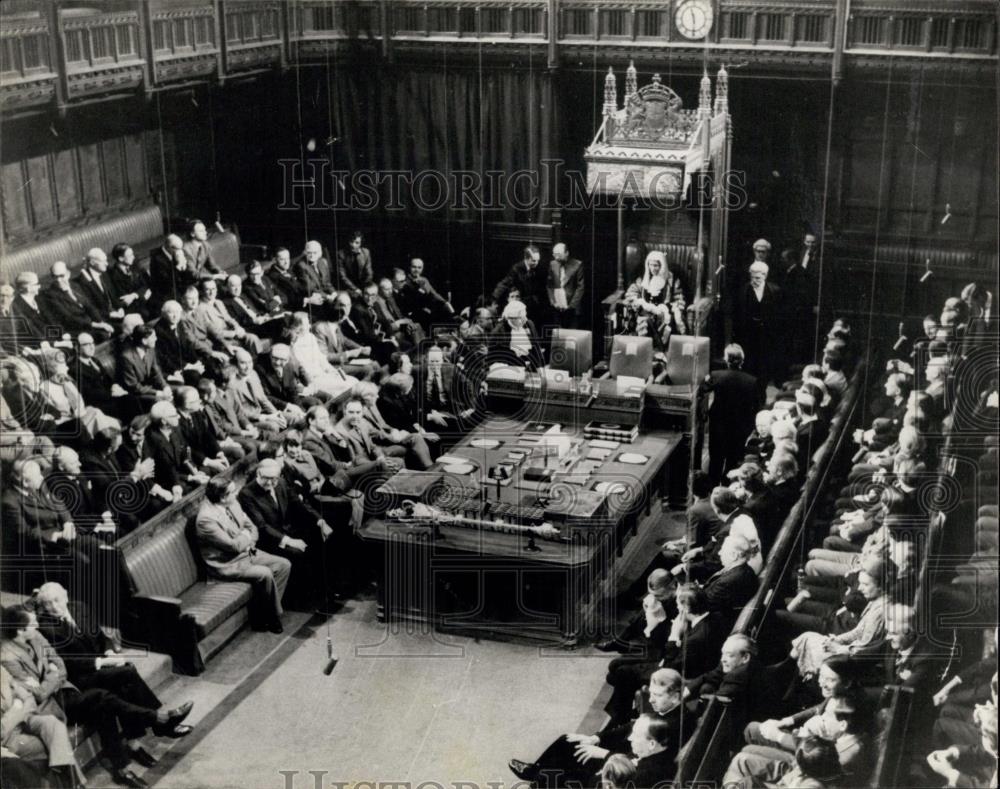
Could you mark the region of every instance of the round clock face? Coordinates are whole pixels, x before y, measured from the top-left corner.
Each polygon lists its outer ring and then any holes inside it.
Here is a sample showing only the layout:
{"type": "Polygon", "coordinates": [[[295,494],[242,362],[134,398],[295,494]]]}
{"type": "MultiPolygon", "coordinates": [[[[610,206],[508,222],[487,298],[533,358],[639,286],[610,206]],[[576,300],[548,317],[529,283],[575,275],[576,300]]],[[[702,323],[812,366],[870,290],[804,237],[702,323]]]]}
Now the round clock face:
{"type": "Polygon", "coordinates": [[[688,39],[703,39],[711,29],[713,21],[713,5],[711,0],[683,0],[677,6],[675,14],[675,23],[679,32],[688,39]]]}

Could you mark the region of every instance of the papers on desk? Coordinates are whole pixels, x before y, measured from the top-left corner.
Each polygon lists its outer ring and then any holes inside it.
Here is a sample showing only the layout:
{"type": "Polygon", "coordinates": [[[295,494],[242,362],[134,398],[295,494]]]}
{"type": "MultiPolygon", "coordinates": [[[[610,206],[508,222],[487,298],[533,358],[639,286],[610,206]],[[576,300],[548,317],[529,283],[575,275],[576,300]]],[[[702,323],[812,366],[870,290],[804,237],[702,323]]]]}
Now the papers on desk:
{"type": "Polygon", "coordinates": [[[501,363],[494,363],[490,368],[487,377],[487,381],[491,380],[498,380],[524,382],[526,371],[523,366],[512,366],[501,363]]]}
{"type": "Polygon", "coordinates": [[[470,459],[457,455],[444,454],[440,456],[437,460],[438,463],[442,465],[459,465],[468,463],[470,459]]]}

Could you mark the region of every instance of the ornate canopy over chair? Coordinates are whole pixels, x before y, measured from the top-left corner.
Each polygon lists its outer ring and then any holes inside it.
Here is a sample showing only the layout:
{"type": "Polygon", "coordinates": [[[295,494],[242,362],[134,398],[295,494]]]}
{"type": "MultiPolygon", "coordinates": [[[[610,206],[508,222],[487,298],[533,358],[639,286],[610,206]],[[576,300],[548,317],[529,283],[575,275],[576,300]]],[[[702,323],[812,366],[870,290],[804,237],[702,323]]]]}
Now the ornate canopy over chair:
{"type": "Polygon", "coordinates": [[[728,108],[728,72],[722,66],[716,77],[714,102],[711,81],[706,71],[701,81],[698,109],[684,109],[681,97],[654,73],[650,83],[639,89],[634,64],[626,72],[624,104],[619,106],[616,76],[611,68],[605,79],[603,122],[586,154],[588,191],[593,195],[613,199],[618,208],[617,291],[605,301],[611,311],[638,271],[625,271],[627,245],[632,258],[643,257],[633,248],[664,251],[669,269],[681,278],[691,297],[687,324],[691,333],[701,333],[709,316],[726,245],[729,158],[731,153],[731,124],[728,108]],[[642,200],[655,212],[690,211],[693,199],[697,216],[697,240],[665,237],[636,238],[628,246],[623,224],[623,202],[628,199],[642,200]],[[692,190],[692,199],[685,199],[694,174],[700,172],[709,177],[692,190]]]}

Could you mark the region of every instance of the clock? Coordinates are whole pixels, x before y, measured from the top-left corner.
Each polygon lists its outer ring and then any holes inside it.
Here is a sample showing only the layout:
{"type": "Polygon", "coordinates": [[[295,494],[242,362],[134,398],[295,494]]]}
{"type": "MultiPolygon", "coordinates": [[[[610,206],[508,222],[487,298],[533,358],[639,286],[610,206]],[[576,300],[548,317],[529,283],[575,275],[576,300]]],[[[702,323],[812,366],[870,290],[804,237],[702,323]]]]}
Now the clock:
{"type": "Polygon", "coordinates": [[[713,0],[682,0],[676,5],[675,16],[675,23],[680,34],[689,39],[695,40],[705,38],[711,29],[714,19],[714,9],[713,0]]]}

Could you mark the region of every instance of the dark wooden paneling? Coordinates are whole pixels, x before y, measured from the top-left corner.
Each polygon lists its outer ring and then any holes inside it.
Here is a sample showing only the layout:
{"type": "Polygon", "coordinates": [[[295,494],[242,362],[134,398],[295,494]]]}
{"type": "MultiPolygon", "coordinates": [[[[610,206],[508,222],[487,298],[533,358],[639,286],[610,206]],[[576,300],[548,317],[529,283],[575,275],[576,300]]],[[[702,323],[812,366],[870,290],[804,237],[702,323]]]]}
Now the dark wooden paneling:
{"type": "Polygon", "coordinates": [[[0,177],[0,183],[2,187],[4,239],[15,239],[23,237],[30,232],[31,224],[26,198],[22,193],[24,186],[23,163],[15,162],[3,165],[0,177]]]}
{"type": "Polygon", "coordinates": [[[112,204],[124,202],[127,197],[127,193],[123,159],[124,153],[123,141],[120,137],[101,142],[101,161],[104,178],[106,202],[112,204]]]}
{"type": "Polygon", "coordinates": [[[83,187],[83,198],[84,212],[89,212],[103,208],[106,203],[102,179],[99,144],[95,143],[79,146],[79,152],[81,179],[83,187]]]}
{"type": "Polygon", "coordinates": [[[81,214],[82,209],[78,187],[78,177],[76,157],[72,149],[63,149],[55,152],[52,157],[54,180],[56,187],[56,198],[58,203],[60,218],[65,219],[76,217],[81,214]]]}
{"type": "Polygon", "coordinates": [[[128,197],[133,200],[144,198],[148,193],[146,158],[143,142],[143,137],[141,133],[127,134],[123,137],[126,170],[127,190],[128,197]]]}
{"type": "Polygon", "coordinates": [[[27,184],[23,193],[30,199],[33,211],[34,225],[47,225],[56,222],[58,218],[51,182],[48,156],[37,156],[27,160],[26,165],[27,184]]]}

